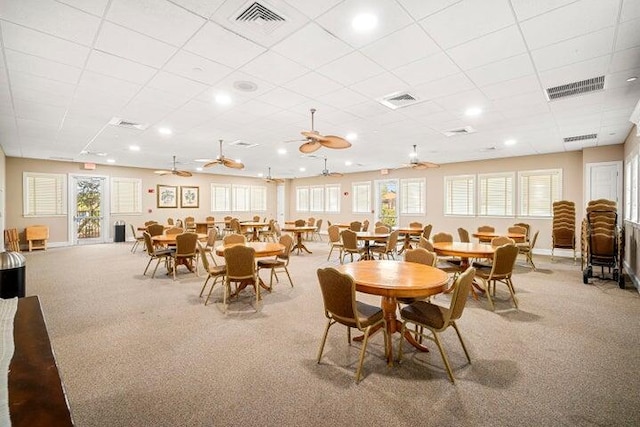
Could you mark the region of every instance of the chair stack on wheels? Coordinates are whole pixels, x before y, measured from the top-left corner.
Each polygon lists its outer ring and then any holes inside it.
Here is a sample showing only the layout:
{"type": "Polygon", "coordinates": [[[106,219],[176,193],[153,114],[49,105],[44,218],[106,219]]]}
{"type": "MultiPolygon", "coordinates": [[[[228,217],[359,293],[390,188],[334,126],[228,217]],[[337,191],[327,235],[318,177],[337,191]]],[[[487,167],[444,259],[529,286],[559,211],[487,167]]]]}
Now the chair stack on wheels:
{"type": "Polygon", "coordinates": [[[588,202],[586,216],[583,221],[582,234],[583,282],[588,285],[590,277],[597,277],[601,279],[616,281],[620,287],[624,289],[624,278],[622,268],[622,264],[624,249],[624,238],[622,229],[617,224],[617,213],[616,202],[603,199],[599,199],[588,202]],[[601,267],[601,276],[594,276],[594,267],[601,267]],[[586,269],[584,267],[586,259],[586,269]]]}

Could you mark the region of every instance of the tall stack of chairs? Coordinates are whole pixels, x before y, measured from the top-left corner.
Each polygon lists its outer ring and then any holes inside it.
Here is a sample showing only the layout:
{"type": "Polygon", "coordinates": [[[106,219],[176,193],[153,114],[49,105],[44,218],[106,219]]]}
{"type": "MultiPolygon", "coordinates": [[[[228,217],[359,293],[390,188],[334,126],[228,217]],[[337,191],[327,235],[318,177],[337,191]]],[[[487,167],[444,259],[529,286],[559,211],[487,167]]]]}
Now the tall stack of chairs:
{"type": "Polygon", "coordinates": [[[552,243],[552,261],[554,254],[554,248],[565,249],[569,249],[573,250],[574,256],[574,264],[576,260],[576,250],[575,227],[576,224],[575,203],[571,201],[563,200],[553,203],[552,243]]]}

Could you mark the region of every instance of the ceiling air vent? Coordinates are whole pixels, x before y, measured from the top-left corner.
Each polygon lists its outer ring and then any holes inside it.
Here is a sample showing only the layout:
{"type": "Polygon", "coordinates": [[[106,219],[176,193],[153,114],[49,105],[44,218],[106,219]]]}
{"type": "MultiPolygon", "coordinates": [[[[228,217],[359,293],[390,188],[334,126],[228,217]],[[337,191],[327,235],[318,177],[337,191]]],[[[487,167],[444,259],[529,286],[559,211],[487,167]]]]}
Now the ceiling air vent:
{"type": "Polygon", "coordinates": [[[234,19],[237,23],[249,25],[267,35],[271,34],[286,22],[286,18],[280,13],[258,2],[249,2],[236,14],[234,19]]]}
{"type": "Polygon", "coordinates": [[[579,81],[545,89],[546,90],[547,97],[550,101],[583,94],[604,89],[605,76],[601,76],[579,81]]]}
{"type": "Polygon", "coordinates": [[[121,118],[115,117],[113,117],[109,122],[110,125],[112,125],[126,128],[131,129],[142,130],[146,130],[149,126],[148,124],[138,123],[126,120],[121,118]]]}
{"type": "Polygon", "coordinates": [[[593,139],[597,139],[597,134],[584,134],[586,135],[582,135],[567,137],[563,138],[564,143],[565,143],[588,140],[593,139]]]}
{"type": "Polygon", "coordinates": [[[399,108],[409,106],[421,101],[415,96],[409,93],[405,92],[396,92],[377,100],[382,104],[394,110],[399,108]]]}
{"type": "Polygon", "coordinates": [[[260,144],[254,143],[250,143],[245,141],[239,140],[237,140],[230,143],[229,144],[229,145],[234,146],[245,148],[250,148],[258,146],[260,144]]]}
{"type": "Polygon", "coordinates": [[[449,136],[464,135],[476,132],[475,129],[470,126],[466,126],[466,127],[448,130],[442,132],[445,136],[449,136]]]}

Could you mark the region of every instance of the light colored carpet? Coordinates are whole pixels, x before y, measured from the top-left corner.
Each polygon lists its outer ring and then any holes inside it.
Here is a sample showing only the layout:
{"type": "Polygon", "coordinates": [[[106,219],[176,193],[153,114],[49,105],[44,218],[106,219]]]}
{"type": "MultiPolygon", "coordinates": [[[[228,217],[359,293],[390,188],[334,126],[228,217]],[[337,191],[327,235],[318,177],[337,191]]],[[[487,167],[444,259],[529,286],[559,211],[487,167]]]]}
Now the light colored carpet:
{"type": "MultiPolygon", "coordinates": [[[[640,297],[631,285],[624,291],[611,281],[592,280],[591,285],[583,285],[580,268],[566,258],[552,263],[548,258],[536,257],[538,271],[531,272],[520,258],[514,281],[521,309],[513,310],[505,287],[497,287],[497,312],[491,312],[485,299],[469,301],[459,325],[473,360],[468,364],[452,329],[442,335],[458,382],[450,384],[437,349],[419,354],[405,344],[405,362],[388,369],[383,358],[383,335],[377,334],[371,339],[360,385],[353,380],[360,343],[348,347],[345,327],[332,326],[321,365],[314,361],[325,322],[315,269],[338,264],[327,260],[327,243],[308,243],[314,255],[293,256],[290,266],[295,288],[283,280],[271,294],[265,292],[262,311],[253,311],[251,289],[229,308],[235,312],[223,315],[216,303],[204,307],[198,296],[203,279],[182,271],[174,282],[161,266],[155,279],[141,275],[148,258],[145,253],[130,254],[128,243],[50,249],[45,252],[27,253],[27,295],[39,295],[73,416],[78,426],[215,426],[265,425],[269,426],[474,425],[556,425],[561,426],[640,425],[640,374],[640,297]]],[[[362,294],[359,299],[379,305],[379,298],[362,294]]],[[[448,296],[437,296],[436,300],[446,305],[448,296]]],[[[394,349],[398,348],[398,334],[394,335],[394,349]]],[[[214,291],[216,301],[222,290],[214,291]]]]}

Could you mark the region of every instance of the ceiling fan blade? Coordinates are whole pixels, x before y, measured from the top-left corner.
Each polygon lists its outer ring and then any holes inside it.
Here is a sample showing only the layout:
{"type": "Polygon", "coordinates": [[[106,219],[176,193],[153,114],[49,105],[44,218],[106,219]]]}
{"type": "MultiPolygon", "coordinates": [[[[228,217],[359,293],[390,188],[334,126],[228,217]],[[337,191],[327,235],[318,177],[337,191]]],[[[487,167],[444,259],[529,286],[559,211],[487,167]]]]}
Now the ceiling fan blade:
{"type": "Polygon", "coordinates": [[[222,160],[222,164],[227,167],[237,169],[243,169],[244,167],[244,165],[240,162],[238,162],[234,160],[225,158],[225,159],[222,160]]]}
{"type": "Polygon", "coordinates": [[[430,168],[435,168],[439,167],[439,165],[435,163],[429,162],[419,162],[411,166],[415,169],[417,169],[422,170],[430,168]]]}
{"type": "Polygon", "coordinates": [[[223,163],[222,162],[220,159],[216,159],[208,163],[204,164],[204,167],[210,167],[219,164],[223,163]]]}
{"type": "Polygon", "coordinates": [[[172,173],[171,171],[163,170],[157,170],[153,173],[163,176],[161,175],[167,175],[172,173]]]}
{"type": "Polygon", "coordinates": [[[310,141],[312,142],[307,142],[303,144],[299,147],[299,151],[306,154],[311,153],[316,151],[321,147],[320,143],[315,141],[310,141]]]}
{"type": "Polygon", "coordinates": [[[325,139],[326,138],[322,135],[321,135],[316,131],[302,131],[301,134],[307,138],[312,140],[317,141],[325,139]]]}
{"type": "Polygon", "coordinates": [[[351,143],[345,139],[341,137],[333,135],[326,135],[323,140],[319,141],[322,145],[328,148],[335,149],[343,149],[351,147],[351,143]]]}
{"type": "Polygon", "coordinates": [[[328,175],[328,176],[333,177],[342,177],[343,175],[342,173],[334,172],[330,172],[328,175]]]}
{"type": "Polygon", "coordinates": [[[176,170],[175,173],[177,176],[184,177],[191,177],[192,175],[192,173],[187,171],[180,170],[176,170]]]}
{"type": "Polygon", "coordinates": [[[304,142],[308,140],[307,138],[303,139],[299,139],[287,140],[283,141],[283,143],[302,142],[304,142]]]}

